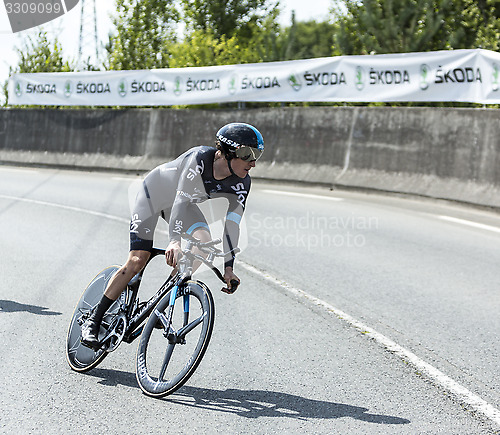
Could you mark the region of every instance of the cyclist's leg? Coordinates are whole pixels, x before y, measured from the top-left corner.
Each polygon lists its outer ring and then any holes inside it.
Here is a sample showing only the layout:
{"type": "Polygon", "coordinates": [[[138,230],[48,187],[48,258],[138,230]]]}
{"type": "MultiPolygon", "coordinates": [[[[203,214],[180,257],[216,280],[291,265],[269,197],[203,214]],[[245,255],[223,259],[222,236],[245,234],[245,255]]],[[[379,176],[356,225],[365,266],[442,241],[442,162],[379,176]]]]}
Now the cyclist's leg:
{"type": "Polygon", "coordinates": [[[130,229],[130,249],[128,258],[126,262],[111,279],[103,295],[103,304],[107,305],[111,302],[115,301],[125,289],[128,282],[138,273],[144,268],[151,254],[150,254],[153,247],[153,237],[160,212],[155,213],[151,206],[150,200],[143,191],[142,194],[137,197],[131,220],[130,229]]]}
{"type": "Polygon", "coordinates": [[[111,279],[105,291],[104,295],[114,302],[120,295],[126,287],[129,281],[138,273],[143,269],[151,255],[150,251],[142,250],[131,250],[126,263],[121,267],[111,279]]]}
{"type": "Polygon", "coordinates": [[[98,336],[101,323],[106,312],[126,287],[127,283],[138,273],[143,269],[151,255],[149,251],[139,250],[132,250],[129,254],[128,260],[115,274],[111,279],[101,299],[92,314],[82,326],[82,342],[91,347],[96,347],[99,341],[98,336]]]}
{"type": "Polygon", "coordinates": [[[110,281],[103,295],[113,301],[115,301],[125,289],[128,282],[138,273],[144,268],[150,257],[153,246],[153,238],[156,226],[161,212],[160,205],[155,203],[152,199],[149,191],[153,186],[158,185],[158,170],[153,170],[147,177],[137,195],[131,215],[130,232],[130,249],[127,261],[117,272],[110,281]]]}
{"type": "Polygon", "coordinates": [[[151,255],[150,252],[153,246],[153,235],[158,219],[159,213],[155,214],[151,206],[151,202],[145,191],[140,191],[137,197],[132,216],[130,227],[130,252],[126,263],[117,272],[111,279],[100,301],[97,305],[92,314],[82,326],[82,343],[90,347],[98,347],[98,336],[101,323],[105,313],[125,289],[128,282],[138,273],[143,269],[151,255]]]}

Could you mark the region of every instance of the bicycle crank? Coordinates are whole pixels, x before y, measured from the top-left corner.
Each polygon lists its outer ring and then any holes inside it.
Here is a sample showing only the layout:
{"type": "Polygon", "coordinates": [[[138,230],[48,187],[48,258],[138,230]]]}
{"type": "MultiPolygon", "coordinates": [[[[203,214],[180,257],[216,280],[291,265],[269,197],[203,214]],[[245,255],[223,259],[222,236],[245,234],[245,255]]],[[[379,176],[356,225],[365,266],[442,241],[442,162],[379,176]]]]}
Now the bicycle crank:
{"type": "Polygon", "coordinates": [[[106,335],[100,342],[103,343],[102,348],[108,352],[113,352],[121,343],[125,335],[127,328],[127,319],[124,313],[118,313],[114,318],[110,326],[106,335]]]}

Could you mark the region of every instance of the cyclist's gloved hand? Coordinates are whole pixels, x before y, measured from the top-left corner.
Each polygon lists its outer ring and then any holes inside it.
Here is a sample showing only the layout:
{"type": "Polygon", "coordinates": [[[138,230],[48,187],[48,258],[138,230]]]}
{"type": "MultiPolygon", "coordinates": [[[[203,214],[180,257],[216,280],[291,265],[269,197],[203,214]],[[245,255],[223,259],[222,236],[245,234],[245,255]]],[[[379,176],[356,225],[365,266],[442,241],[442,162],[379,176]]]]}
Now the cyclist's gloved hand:
{"type": "Polygon", "coordinates": [[[240,279],[234,274],[232,268],[230,267],[226,267],[224,275],[224,278],[227,284],[227,287],[222,287],[221,291],[228,294],[231,294],[235,292],[237,288],[240,283],[240,279]]]}
{"type": "Polygon", "coordinates": [[[176,240],[171,240],[166,250],[165,255],[167,264],[175,268],[177,266],[177,262],[181,253],[181,242],[176,240]]]}

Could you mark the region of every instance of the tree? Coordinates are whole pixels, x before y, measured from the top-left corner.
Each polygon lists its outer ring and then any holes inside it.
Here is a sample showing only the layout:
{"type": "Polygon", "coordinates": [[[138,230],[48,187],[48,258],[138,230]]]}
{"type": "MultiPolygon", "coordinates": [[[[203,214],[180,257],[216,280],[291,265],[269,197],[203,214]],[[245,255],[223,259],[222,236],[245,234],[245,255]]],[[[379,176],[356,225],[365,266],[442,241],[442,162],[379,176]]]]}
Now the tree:
{"type": "Polygon", "coordinates": [[[187,25],[193,30],[199,30],[203,32],[213,32],[216,39],[220,39],[224,35],[227,39],[235,35],[239,41],[249,41],[255,36],[255,32],[261,27],[266,20],[267,16],[278,10],[278,2],[273,4],[271,0],[181,0],[187,25]]]}
{"type": "Polygon", "coordinates": [[[333,10],[338,17],[339,29],[335,36],[335,50],[340,54],[390,53],[424,51],[444,49],[446,44],[444,25],[446,16],[452,12],[453,6],[452,1],[444,0],[365,0],[361,3],[354,0],[348,0],[343,3],[345,9],[339,6],[333,10]]]}
{"type": "Polygon", "coordinates": [[[493,0],[461,0],[454,2],[455,8],[452,15],[447,18],[446,23],[449,34],[449,46],[454,49],[463,48],[482,48],[497,51],[500,49],[500,2],[493,0]]]}
{"type": "Polygon", "coordinates": [[[245,37],[238,37],[239,43],[244,46],[253,57],[257,57],[257,59],[246,59],[245,62],[266,62],[283,60],[281,42],[281,37],[282,29],[278,22],[280,11],[278,7],[273,7],[265,16],[263,19],[249,23],[247,28],[248,34],[252,36],[248,39],[245,37]]]}
{"type": "Polygon", "coordinates": [[[276,4],[270,4],[269,0],[181,0],[183,7],[183,17],[186,27],[184,40],[172,47],[170,66],[182,67],[187,66],[202,66],[232,64],[267,61],[278,59],[275,47],[276,35],[280,30],[278,22],[279,9],[276,4]]]}
{"type": "MultiPolygon", "coordinates": [[[[15,73],[29,73],[52,72],[67,72],[73,69],[71,64],[63,59],[62,48],[57,39],[51,42],[48,38],[47,33],[43,29],[33,36],[28,35],[25,40],[22,48],[15,47],[19,58],[19,63],[15,68],[9,67],[9,76],[15,73]]],[[[3,85],[3,92],[7,102],[8,94],[7,88],[8,80],[3,85]]]]}
{"type": "Polygon", "coordinates": [[[47,38],[47,32],[40,30],[35,37],[27,36],[23,48],[15,48],[20,59],[19,63],[13,72],[25,73],[48,72],[56,72],[71,71],[72,68],[68,61],[64,61],[61,46],[57,39],[52,42],[47,38]]]}
{"type": "Polygon", "coordinates": [[[326,21],[320,22],[313,20],[295,22],[295,13],[292,13],[292,19],[291,26],[283,30],[282,35],[284,42],[285,52],[282,60],[301,59],[323,57],[331,56],[334,36],[337,26],[326,21]]]}
{"type": "Polygon", "coordinates": [[[113,21],[116,28],[116,33],[110,37],[109,45],[107,46],[108,56],[107,68],[115,70],[148,69],[169,67],[170,47],[175,43],[176,37],[175,31],[179,16],[174,4],[174,0],[116,0],[117,14],[113,21]]]}
{"type": "Polygon", "coordinates": [[[332,11],[339,28],[334,37],[334,53],[339,54],[356,54],[430,51],[446,49],[471,48],[483,47],[495,50],[499,48],[500,31],[500,4],[495,0],[365,0],[361,2],[354,0],[337,1],[332,11]]]}
{"type": "Polygon", "coordinates": [[[185,67],[202,66],[225,65],[235,64],[249,62],[257,62],[260,60],[258,55],[255,51],[243,46],[239,45],[235,36],[228,38],[223,34],[219,39],[211,32],[205,32],[200,30],[196,30],[187,35],[184,41],[180,42],[172,47],[170,67],[185,67]]]}

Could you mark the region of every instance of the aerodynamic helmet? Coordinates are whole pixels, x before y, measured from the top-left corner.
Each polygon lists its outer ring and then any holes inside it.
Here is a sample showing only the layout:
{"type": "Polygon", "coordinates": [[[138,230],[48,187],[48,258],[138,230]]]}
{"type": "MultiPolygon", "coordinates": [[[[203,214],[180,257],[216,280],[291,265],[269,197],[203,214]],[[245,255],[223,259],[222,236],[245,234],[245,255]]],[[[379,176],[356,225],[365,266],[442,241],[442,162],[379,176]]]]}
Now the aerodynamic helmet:
{"type": "Polygon", "coordinates": [[[264,151],[264,141],[261,133],[256,128],[249,124],[243,123],[231,123],[224,126],[216,133],[217,143],[220,148],[229,160],[236,157],[245,160],[258,160],[264,151]]]}

